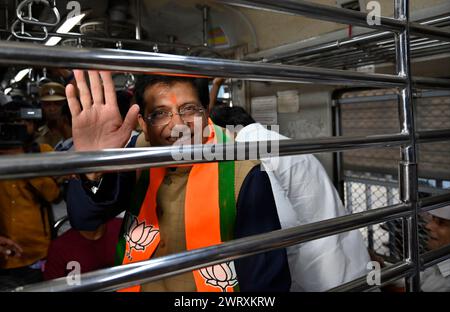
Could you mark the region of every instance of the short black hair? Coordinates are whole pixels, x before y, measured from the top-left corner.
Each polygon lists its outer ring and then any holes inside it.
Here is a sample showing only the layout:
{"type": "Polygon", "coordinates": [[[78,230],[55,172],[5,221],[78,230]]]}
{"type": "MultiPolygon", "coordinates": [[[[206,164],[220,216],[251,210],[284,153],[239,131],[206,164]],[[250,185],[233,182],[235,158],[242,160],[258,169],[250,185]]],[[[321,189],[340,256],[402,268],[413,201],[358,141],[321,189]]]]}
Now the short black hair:
{"type": "Polygon", "coordinates": [[[178,76],[149,75],[143,75],[138,78],[136,84],[135,91],[135,95],[136,101],[140,108],[140,112],[143,116],[144,114],[146,106],[144,94],[147,89],[148,88],[157,84],[162,84],[168,86],[172,86],[176,83],[187,83],[191,84],[194,89],[197,93],[199,99],[203,107],[207,110],[209,103],[209,79],[205,78],[198,78],[178,76]]]}
{"type": "Polygon", "coordinates": [[[228,125],[236,126],[240,125],[244,126],[255,123],[255,120],[248,114],[244,108],[238,106],[232,107],[222,105],[213,107],[210,113],[210,117],[213,122],[217,125],[224,128],[228,125]]]}

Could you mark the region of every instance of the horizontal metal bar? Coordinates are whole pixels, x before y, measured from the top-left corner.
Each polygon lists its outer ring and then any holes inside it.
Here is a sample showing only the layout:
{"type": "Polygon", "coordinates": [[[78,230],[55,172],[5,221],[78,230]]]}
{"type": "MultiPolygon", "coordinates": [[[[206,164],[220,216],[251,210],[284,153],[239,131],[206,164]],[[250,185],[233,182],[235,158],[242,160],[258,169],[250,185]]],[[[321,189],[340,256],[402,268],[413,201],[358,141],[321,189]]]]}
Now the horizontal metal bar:
{"type": "Polygon", "coordinates": [[[356,229],[361,227],[404,217],[410,215],[409,204],[400,204],[331,219],[251,236],[223,243],[218,245],[179,253],[133,264],[99,270],[81,275],[81,284],[69,286],[65,277],[51,281],[24,286],[16,290],[23,291],[89,291],[102,290],[111,291],[164,278],[208,266],[229,261],[264,252],[294,245],[316,239],[356,229]]]}
{"type": "MultiPolygon", "coordinates": [[[[365,276],[352,281],[329,290],[331,292],[354,292],[369,291],[381,287],[394,281],[412,274],[413,264],[406,261],[381,269],[381,286],[372,286],[367,283],[367,277],[365,276]]],[[[450,245],[442,248],[425,253],[421,255],[421,270],[423,270],[450,258],[450,245]]]]}
{"type": "MultiPolygon", "coordinates": [[[[326,5],[318,4],[300,0],[286,0],[282,1],[262,0],[217,0],[218,2],[250,8],[260,9],[282,13],[298,15],[338,23],[355,25],[374,29],[392,31],[401,31],[406,28],[406,21],[385,17],[380,17],[380,23],[369,25],[367,22],[367,13],[359,12],[352,10],[338,8],[326,5]]],[[[446,41],[450,41],[450,32],[435,27],[419,24],[411,21],[409,24],[411,35],[424,36],[446,41]]]]}
{"type": "Polygon", "coordinates": [[[387,38],[393,34],[390,32],[383,32],[379,33],[373,33],[356,36],[351,38],[352,39],[337,40],[330,42],[324,44],[316,45],[298,50],[290,51],[273,55],[269,57],[265,57],[264,59],[269,62],[279,61],[288,58],[295,57],[294,61],[298,61],[297,58],[307,57],[319,53],[334,51],[341,48],[355,46],[353,45],[362,44],[368,42],[373,42],[373,40],[378,39],[387,38]]]}
{"type": "MultiPolygon", "coordinates": [[[[386,63],[395,63],[395,55],[394,51],[387,52],[382,49],[376,49],[380,51],[372,55],[370,50],[369,52],[359,51],[360,59],[355,56],[349,57],[349,53],[344,52],[339,56],[334,56],[331,58],[322,60],[318,60],[311,62],[294,62],[296,63],[287,62],[285,63],[290,65],[313,66],[339,69],[344,68],[347,70],[351,68],[355,68],[367,65],[372,65],[386,63]],[[370,57],[366,57],[367,53],[369,53],[370,57]]],[[[447,57],[449,53],[448,45],[450,45],[450,43],[440,43],[432,45],[421,47],[411,49],[411,60],[428,56],[435,56],[439,54],[446,54],[441,57],[447,57]]],[[[444,88],[449,89],[445,86],[444,88]]]]}
{"type": "Polygon", "coordinates": [[[96,49],[65,47],[50,47],[27,43],[2,41],[0,45],[0,63],[38,66],[106,70],[148,73],[191,74],[209,77],[230,77],[248,80],[292,82],[310,82],[328,84],[347,84],[366,85],[384,87],[396,87],[403,86],[406,78],[393,75],[360,73],[352,71],[336,70],[298,66],[268,64],[222,59],[183,56],[157,53],[108,49],[96,49]]]}
{"type": "Polygon", "coordinates": [[[420,208],[419,213],[423,213],[431,210],[441,208],[445,206],[450,205],[450,190],[447,190],[448,193],[429,197],[425,198],[419,200],[418,204],[420,208]]]}
{"type": "MultiPolygon", "coordinates": [[[[387,101],[398,100],[398,94],[385,94],[387,95],[375,96],[361,96],[349,98],[345,98],[339,99],[334,100],[336,104],[355,104],[369,102],[378,102],[387,101]]],[[[450,91],[442,90],[434,90],[430,91],[425,91],[413,94],[416,99],[434,97],[445,97],[450,96],[450,91]]]]}
{"type": "MultiPolygon", "coordinates": [[[[350,47],[358,44],[373,43],[377,44],[390,43],[394,43],[394,38],[383,42],[377,41],[392,37],[393,35],[390,31],[380,32],[374,31],[376,32],[371,32],[360,34],[348,39],[346,38],[336,40],[332,40],[321,44],[317,44],[312,46],[302,47],[302,42],[306,43],[306,41],[301,41],[284,45],[266,50],[257,52],[252,54],[246,55],[245,59],[252,60],[259,60],[263,59],[268,62],[272,62],[285,59],[287,58],[307,56],[315,54],[339,49],[343,47],[350,47]]],[[[441,26],[442,22],[446,23],[450,19],[449,15],[441,17],[422,19],[417,22],[423,25],[441,26]]]]}
{"type": "Polygon", "coordinates": [[[446,260],[450,258],[450,245],[448,245],[435,250],[434,250],[424,253],[421,257],[421,270],[424,270],[438,263],[446,260]]]}
{"type": "Polygon", "coordinates": [[[440,29],[436,27],[426,25],[422,25],[418,23],[413,22],[409,22],[409,27],[411,35],[421,36],[424,37],[437,39],[443,41],[450,41],[450,32],[445,30],[440,29]]]}
{"type": "Polygon", "coordinates": [[[276,1],[270,0],[216,0],[217,2],[222,3],[249,8],[259,9],[288,14],[299,15],[316,19],[339,23],[355,25],[381,30],[396,31],[401,31],[405,26],[405,22],[391,18],[385,17],[380,17],[380,24],[369,25],[367,22],[367,14],[362,12],[334,7],[300,0],[280,0],[276,1]]]}
{"type": "Polygon", "coordinates": [[[419,77],[415,76],[417,77],[412,77],[413,86],[414,88],[433,89],[437,88],[442,89],[449,89],[450,91],[450,79],[431,78],[427,77],[419,77]]]}
{"type": "Polygon", "coordinates": [[[355,292],[370,291],[376,289],[389,283],[395,280],[408,276],[412,274],[413,264],[405,261],[381,269],[380,277],[381,285],[369,285],[367,281],[367,276],[364,276],[329,290],[331,292],[355,292]]]}
{"type": "Polygon", "coordinates": [[[409,142],[409,136],[405,134],[395,134],[391,135],[379,135],[363,137],[335,137],[299,140],[283,140],[271,142],[242,142],[225,145],[193,145],[145,148],[114,149],[89,152],[58,152],[39,154],[28,154],[0,157],[0,179],[12,179],[42,176],[64,175],[74,173],[85,173],[99,171],[107,171],[118,170],[123,171],[136,169],[166,166],[176,164],[184,164],[206,162],[213,162],[221,159],[228,160],[233,157],[238,160],[249,159],[257,159],[269,157],[294,155],[362,148],[397,146],[409,142]],[[217,155],[215,159],[209,156],[212,150],[217,155]],[[174,160],[182,158],[173,156],[190,155],[182,160],[174,160]],[[278,154],[267,147],[278,148],[278,154]],[[235,155],[243,156],[238,159],[235,155]]]}
{"type": "MultiPolygon", "coordinates": [[[[294,59],[292,60],[288,60],[283,64],[290,65],[315,66],[328,68],[329,64],[334,66],[341,65],[341,67],[352,68],[361,66],[365,63],[372,64],[378,63],[395,62],[395,48],[387,49],[384,47],[363,47],[363,50],[349,51],[338,51],[328,52],[329,57],[324,57],[320,54],[318,54],[308,57],[313,60],[302,59],[298,60],[294,59]]],[[[415,47],[411,48],[412,60],[420,57],[448,52],[448,46],[450,42],[443,43],[421,42],[422,46],[415,47]]]]}
{"type": "MultiPolygon", "coordinates": [[[[116,37],[113,38],[109,37],[99,37],[76,33],[71,32],[67,33],[48,32],[48,37],[59,37],[65,39],[74,39],[86,41],[92,41],[106,43],[115,44],[119,42],[125,44],[136,45],[146,47],[152,47],[156,45],[159,48],[175,48],[188,50],[201,47],[204,48],[204,46],[195,46],[186,44],[154,41],[133,39],[116,37]]],[[[29,30],[26,31],[31,35],[37,35],[41,34],[41,32],[29,30]]],[[[0,32],[10,34],[11,32],[4,29],[0,29],[0,32]]]]}
{"type": "Polygon", "coordinates": [[[427,143],[445,141],[450,140],[450,129],[445,129],[441,130],[436,130],[420,131],[416,133],[416,139],[418,143],[427,143]]]}
{"type": "MultiPolygon", "coordinates": [[[[398,188],[398,181],[394,182],[386,181],[382,181],[374,179],[368,179],[357,177],[353,177],[345,176],[344,179],[345,182],[352,182],[370,185],[398,188]]],[[[449,191],[450,190],[435,188],[428,186],[420,185],[419,183],[418,189],[419,187],[419,191],[424,192],[438,194],[448,193],[449,191]]]]}

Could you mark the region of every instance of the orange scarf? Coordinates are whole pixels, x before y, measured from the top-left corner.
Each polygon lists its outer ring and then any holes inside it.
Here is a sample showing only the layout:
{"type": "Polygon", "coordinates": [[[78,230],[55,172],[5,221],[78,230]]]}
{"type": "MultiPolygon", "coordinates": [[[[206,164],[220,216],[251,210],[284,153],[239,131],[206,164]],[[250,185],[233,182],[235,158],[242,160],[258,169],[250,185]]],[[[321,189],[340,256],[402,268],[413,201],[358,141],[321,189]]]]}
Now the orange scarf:
{"type": "MultiPolygon", "coordinates": [[[[234,161],[226,161],[219,163],[215,162],[211,163],[194,164],[189,174],[186,190],[185,208],[185,226],[187,251],[219,244],[232,238],[236,211],[234,188],[234,161]]],[[[150,259],[160,242],[160,237],[156,205],[157,193],[166,173],[166,168],[153,168],[142,173],[132,199],[131,207],[123,230],[124,234],[119,241],[116,256],[116,264],[126,264],[150,259]],[[135,207],[139,207],[138,212],[135,207]]],[[[198,291],[233,291],[233,287],[237,285],[237,279],[233,261],[193,271],[196,286],[198,291]]],[[[210,135],[206,144],[222,143],[227,140],[224,132],[209,121],[210,135]]],[[[122,291],[139,291],[141,286],[133,286],[122,291]]]]}

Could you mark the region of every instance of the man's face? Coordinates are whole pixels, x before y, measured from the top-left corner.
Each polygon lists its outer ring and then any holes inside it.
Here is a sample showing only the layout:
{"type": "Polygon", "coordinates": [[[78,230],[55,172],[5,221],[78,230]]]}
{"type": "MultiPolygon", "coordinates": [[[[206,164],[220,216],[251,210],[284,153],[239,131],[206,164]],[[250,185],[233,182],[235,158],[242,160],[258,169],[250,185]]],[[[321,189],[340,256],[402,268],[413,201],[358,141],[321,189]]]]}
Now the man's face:
{"type": "Polygon", "coordinates": [[[429,231],[429,235],[428,246],[430,250],[433,250],[450,244],[450,220],[448,220],[434,216],[430,215],[430,218],[426,226],[429,231]]]}
{"type": "Polygon", "coordinates": [[[44,101],[40,103],[45,117],[47,121],[56,121],[61,117],[62,107],[65,102],[66,101],[44,101]]]}
{"type": "MultiPolygon", "coordinates": [[[[189,107],[195,107],[202,108],[201,103],[193,86],[186,82],[177,82],[170,86],[163,84],[157,84],[150,87],[145,91],[144,98],[146,105],[145,116],[139,118],[139,122],[145,133],[146,139],[150,142],[151,146],[165,146],[174,144],[179,138],[176,130],[189,127],[191,136],[190,143],[193,143],[194,131],[194,122],[185,122],[178,113],[189,107]],[[147,116],[153,116],[159,113],[166,113],[170,111],[173,115],[170,121],[165,125],[153,125],[147,121],[147,116]]],[[[207,115],[206,111],[198,115],[197,119],[202,131],[207,125],[207,115]]],[[[203,138],[203,144],[207,138],[203,138]]]]}

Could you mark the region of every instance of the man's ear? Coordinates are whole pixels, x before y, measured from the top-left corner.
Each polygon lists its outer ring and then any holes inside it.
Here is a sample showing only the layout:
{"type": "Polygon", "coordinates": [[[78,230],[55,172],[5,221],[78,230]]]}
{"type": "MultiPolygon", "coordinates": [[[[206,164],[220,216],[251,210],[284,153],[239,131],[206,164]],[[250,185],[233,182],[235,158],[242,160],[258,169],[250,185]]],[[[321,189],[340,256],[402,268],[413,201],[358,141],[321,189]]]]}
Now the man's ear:
{"type": "Polygon", "coordinates": [[[146,142],[147,141],[151,141],[149,139],[149,136],[147,124],[144,119],[142,115],[140,113],[138,116],[138,122],[140,126],[140,127],[144,133],[146,142]]]}

